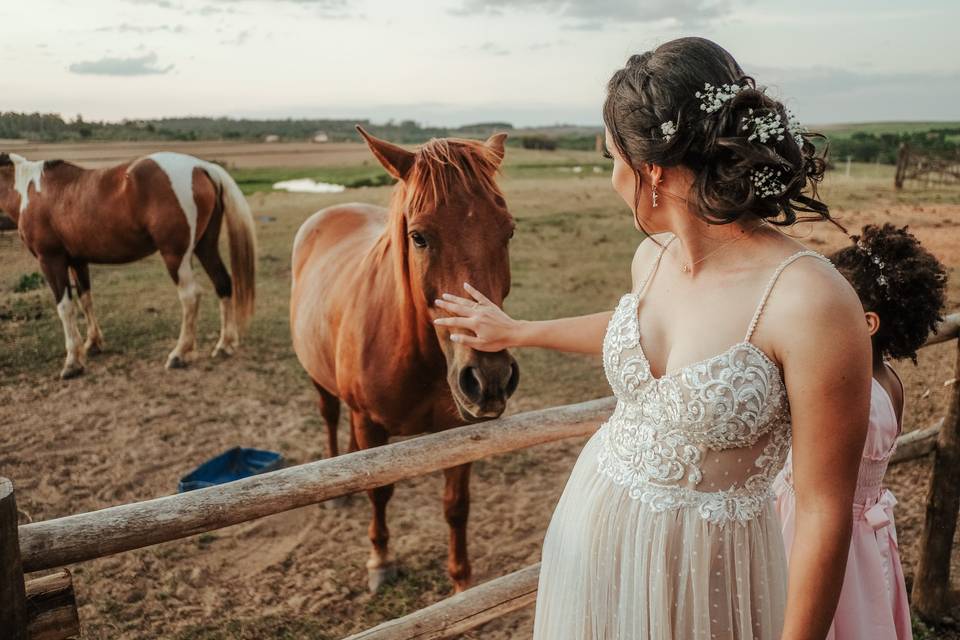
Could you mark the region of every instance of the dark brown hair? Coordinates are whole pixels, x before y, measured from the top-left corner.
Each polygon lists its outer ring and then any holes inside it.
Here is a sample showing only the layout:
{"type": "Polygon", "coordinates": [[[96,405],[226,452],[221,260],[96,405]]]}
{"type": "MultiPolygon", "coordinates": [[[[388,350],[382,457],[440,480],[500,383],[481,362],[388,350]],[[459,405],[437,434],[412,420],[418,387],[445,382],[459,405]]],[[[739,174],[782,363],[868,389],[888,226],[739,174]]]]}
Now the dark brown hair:
{"type": "Polygon", "coordinates": [[[781,139],[749,140],[752,128],[746,124],[756,117],[778,115],[785,126],[790,116],[783,104],[767,95],[740,67],[728,51],[708,39],[690,37],[672,40],[651,51],[632,56],[610,79],[603,109],[603,119],[618,150],[637,173],[637,203],[641,187],[639,168],[643,162],[668,167],[685,165],[695,176],[688,199],[696,213],[714,225],[731,223],[750,213],[777,225],[790,225],[798,220],[798,211],[812,214],[801,219],[831,220],[828,206],[817,199],[816,188],[827,166],[809,139],[817,135],[805,133],[799,146],[788,130],[781,139]],[[698,94],[706,85],[746,87],[712,113],[702,110],[698,94]],[[779,173],[784,189],[777,195],[763,195],[754,183],[751,171],[768,169],[779,173]],[[664,122],[672,122],[677,130],[667,138],[660,128],[664,122]]]}
{"type": "Polygon", "coordinates": [[[944,306],[947,275],[944,266],[937,258],[923,247],[915,236],[908,232],[907,227],[898,228],[888,223],[882,226],[870,225],[864,226],[861,235],[851,235],[852,245],[835,252],[831,258],[837,268],[853,286],[860,298],[865,310],[875,312],[880,317],[880,327],[873,337],[874,350],[879,357],[910,358],[915,364],[917,352],[941,319],[944,306]]]}

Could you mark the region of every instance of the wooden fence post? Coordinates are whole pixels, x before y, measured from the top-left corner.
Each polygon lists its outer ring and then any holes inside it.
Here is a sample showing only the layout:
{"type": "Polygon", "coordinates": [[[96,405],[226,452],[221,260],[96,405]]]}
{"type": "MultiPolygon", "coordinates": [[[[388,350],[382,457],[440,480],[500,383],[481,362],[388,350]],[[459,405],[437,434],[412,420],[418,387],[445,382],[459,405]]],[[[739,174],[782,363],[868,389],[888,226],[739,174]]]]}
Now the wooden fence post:
{"type": "Polygon", "coordinates": [[[0,477],[0,637],[9,640],[27,640],[27,615],[25,585],[22,567],[18,534],[18,519],[13,486],[10,480],[0,477]]]}
{"type": "MultiPolygon", "coordinates": [[[[950,609],[950,562],[960,503],[960,381],[954,381],[950,404],[939,434],[934,455],[933,469],[927,495],[925,521],[920,544],[920,555],[912,590],[912,605],[921,617],[932,621],[944,617],[950,609]]],[[[960,339],[957,344],[957,361],[955,377],[960,377],[960,339]]]]}
{"type": "Polygon", "coordinates": [[[899,147],[895,178],[895,187],[897,190],[902,189],[909,160],[909,146],[905,143],[901,143],[899,147]]]}

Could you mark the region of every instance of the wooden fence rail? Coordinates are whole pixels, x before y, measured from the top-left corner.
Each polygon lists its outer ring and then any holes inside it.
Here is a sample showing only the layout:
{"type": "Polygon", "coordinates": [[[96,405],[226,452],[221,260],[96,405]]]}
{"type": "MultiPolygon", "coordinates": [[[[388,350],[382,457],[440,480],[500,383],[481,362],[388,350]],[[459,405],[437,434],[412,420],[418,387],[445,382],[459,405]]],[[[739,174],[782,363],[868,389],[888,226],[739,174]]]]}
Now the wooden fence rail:
{"type": "Polygon", "coordinates": [[[613,397],[525,413],[489,422],[472,425],[284,469],[209,488],[19,526],[21,561],[26,572],[48,569],[181,538],[278,513],[480,459],[552,441],[589,434],[612,412],[614,401],[613,397]]]}
{"type": "Polygon", "coordinates": [[[536,598],[540,565],[538,563],[515,572],[489,581],[405,616],[385,622],[378,626],[351,636],[344,640],[440,640],[454,637],[510,612],[521,609],[534,603],[536,598]]]}

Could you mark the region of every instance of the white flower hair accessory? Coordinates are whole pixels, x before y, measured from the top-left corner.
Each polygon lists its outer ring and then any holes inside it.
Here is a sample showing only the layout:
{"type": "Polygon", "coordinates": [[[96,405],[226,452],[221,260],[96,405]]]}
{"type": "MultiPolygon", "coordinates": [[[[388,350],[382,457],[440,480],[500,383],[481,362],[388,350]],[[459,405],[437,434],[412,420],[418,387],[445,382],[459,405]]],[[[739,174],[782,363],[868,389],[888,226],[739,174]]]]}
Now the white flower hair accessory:
{"type": "Polygon", "coordinates": [[[665,141],[669,141],[677,132],[676,124],[672,121],[666,121],[660,125],[660,129],[665,141]]]}
{"type": "Polygon", "coordinates": [[[741,130],[745,131],[752,130],[748,138],[748,142],[757,139],[762,143],[766,143],[769,139],[773,138],[778,142],[784,139],[785,126],[782,122],[780,114],[769,112],[765,114],[753,117],[754,109],[748,109],[748,116],[745,120],[741,130]]]}
{"type": "Polygon", "coordinates": [[[802,148],[804,140],[802,135],[806,130],[800,123],[796,116],[791,110],[787,109],[786,111],[788,119],[787,124],[787,130],[794,139],[798,146],[802,148]]]}
{"type": "Polygon", "coordinates": [[[748,85],[739,86],[735,85],[725,84],[718,88],[709,83],[704,83],[704,90],[695,92],[695,97],[700,98],[701,100],[700,110],[704,111],[709,114],[714,112],[722,108],[723,104],[735,97],[741,91],[752,88],[748,85]]]}
{"type": "Polygon", "coordinates": [[[750,177],[760,198],[764,198],[772,196],[779,196],[787,189],[781,180],[782,172],[778,170],[775,171],[772,167],[765,166],[760,169],[752,169],[750,172],[750,177]]]}
{"type": "Polygon", "coordinates": [[[879,256],[873,255],[872,251],[868,245],[860,238],[857,239],[856,246],[861,252],[865,254],[876,267],[879,274],[876,281],[884,290],[887,294],[889,291],[889,282],[884,272],[885,264],[879,256]]]}

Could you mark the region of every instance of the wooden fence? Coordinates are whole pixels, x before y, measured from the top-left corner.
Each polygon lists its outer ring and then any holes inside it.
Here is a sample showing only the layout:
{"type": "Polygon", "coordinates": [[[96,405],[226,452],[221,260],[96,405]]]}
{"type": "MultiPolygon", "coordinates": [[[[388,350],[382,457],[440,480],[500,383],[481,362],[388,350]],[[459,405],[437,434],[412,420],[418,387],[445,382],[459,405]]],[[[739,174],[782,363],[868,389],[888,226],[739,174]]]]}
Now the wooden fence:
{"type": "Polygon", "coordinates": [[[928,185],[939,184],[960,185],[960,153],[955,152],[942,154],[922,153],[912,149],[908,144],[902,142],[899,148],[895,178],[895,189],[902,189],[906,180],[913,180],[922,182],[928,185]]]}
{"type": "MultiPolygon", "coordinates": [[[[616,403],[612,397],[530,412],[284,469],[219,486],[18,526],[13,485],[0,477],[0,636],[14,640],[56,640],[72,637],[80,631],[70,573],[65,570],[25,581],[25,573],[47,570],[198,534],[488,457],[570,437],[587,436],[609,415],[616,403]]],[[[934,467],[929,489],[923,548],[913,589],[914,608],[929,619],[943,614],[948,606],[950,553],[960,504],[960,383],[955,383],[948,412],[940,424],[902,436],[894,462],[934,453],[934,467]]],[[[539,566],[534,565],[474,587],[438,603],[352,636],[348,640],[446,639],[535,602],[539,566]]],[[[956,339],[960,333],[960,313],[948,317],[927,345],[956,339]]],[[[960,347],[956,375],[960,378],[960,347]]]]}

